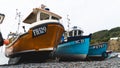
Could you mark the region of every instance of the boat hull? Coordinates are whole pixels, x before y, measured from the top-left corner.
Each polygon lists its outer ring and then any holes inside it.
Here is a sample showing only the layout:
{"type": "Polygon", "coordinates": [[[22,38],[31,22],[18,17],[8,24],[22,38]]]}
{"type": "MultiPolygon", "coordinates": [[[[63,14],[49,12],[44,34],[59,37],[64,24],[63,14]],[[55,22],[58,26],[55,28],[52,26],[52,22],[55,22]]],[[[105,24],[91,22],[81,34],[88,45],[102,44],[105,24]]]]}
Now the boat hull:
{"type": "Polygon", "coordinates": [[[60,58],[60,60],[85,60],[87,56],[87,54],[64,54],[60,55],[57,55],[57,58],[60,58]]]}
{"type": "Polygon", "coordinates": [[[94,45],[90,46],[88,56],[90,58],[106,58],[107,54],[106,52],[107,48],[107,43],[100,43],[102,44],[94,45]]]}
{"type": "Polygon", "coordinates": [[[58,47],[56,51],[57,57],[64,58],[76,59],[80,59],[81,60],[85,59],[88,53],[88,51],[90,43],[90,36],[81,36],[83,37],[79,36],[81,37],[75,37],[70,39],[70,41],[63,43],[58,45],[58,47]]]}
{"type": "MultiPolygon", "coordinates": [[[[46,62],[47,60],[52,58],[50,55],[50,53],[53,51],[28,51],[30,52],[17,53],[11,56],[10,59],[13,58],[19,57],[18,62],[14,61],[17,63],[33,63],[46,62]]],[[[11,61],[7,62],[10,64],[11,61]]]]}
{"type": "Polygon", "coordinates": [[[18,54],[19,55],[21,53],[27,53],[35,51],[36,53],[36,51],[43,52],[48,52],[48,54],[52,51],[53,51],[54,48],[57,47],[57,46],[60,41],[60,39],[64,30],[64,28],[60,23],[56,22],[47,22],[43,24],[39,24],[29,29],[28,32],[22,35],[20,35],[16,41],[13,41],[15,42],[11,44],[7,46],[6,47],[6,48],[5,52],[7,57],[12,57],[17,56],[14,54],[18,54]]]}

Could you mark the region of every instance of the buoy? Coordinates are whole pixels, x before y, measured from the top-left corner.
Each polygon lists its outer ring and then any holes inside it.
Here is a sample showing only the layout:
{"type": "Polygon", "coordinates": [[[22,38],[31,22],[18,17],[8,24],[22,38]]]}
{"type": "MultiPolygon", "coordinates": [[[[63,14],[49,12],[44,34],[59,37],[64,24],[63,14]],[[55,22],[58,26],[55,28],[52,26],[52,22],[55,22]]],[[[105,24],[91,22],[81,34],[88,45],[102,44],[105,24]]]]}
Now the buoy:
{"type": "Polygon", "coordinates": [[[4,44],[7,45],[9,44],[9,40],[5,39],[7,40],[4,40],[4,44]]]}

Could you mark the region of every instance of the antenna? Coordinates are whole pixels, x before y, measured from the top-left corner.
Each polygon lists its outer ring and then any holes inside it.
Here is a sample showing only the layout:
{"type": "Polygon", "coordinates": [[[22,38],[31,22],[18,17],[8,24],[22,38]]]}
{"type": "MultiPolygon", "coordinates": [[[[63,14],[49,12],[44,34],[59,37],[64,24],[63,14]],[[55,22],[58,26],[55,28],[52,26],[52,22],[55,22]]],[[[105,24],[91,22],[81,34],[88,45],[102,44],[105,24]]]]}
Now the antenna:
{"type": "Polygon", "coordinates": [[[15,19],[18,19],[18,28],[16,32],[17,34],[19,31],[19,30],[21,19],[21,12],[18,11],[18,9],[16,9],[16,15],[15,19]]]}
{"type": "Polygon", "coordinates": [[[67,24],[68,22],[67,28],[68,26],[67,37],[69,37],[69,31],[70,27],[69,29],[70,21],[70,20],[68,16],[70,15],[67,15],[67,22],[68,20],[67,24]]]}
{"type": "Polygon", "coordinates": [[[70,15],[67,15],[67,22],[68,20],[67,24],[68,22],[67,28],[68,26],[68,30],[69,32],[70,20],[68,16],[70,15]]]}

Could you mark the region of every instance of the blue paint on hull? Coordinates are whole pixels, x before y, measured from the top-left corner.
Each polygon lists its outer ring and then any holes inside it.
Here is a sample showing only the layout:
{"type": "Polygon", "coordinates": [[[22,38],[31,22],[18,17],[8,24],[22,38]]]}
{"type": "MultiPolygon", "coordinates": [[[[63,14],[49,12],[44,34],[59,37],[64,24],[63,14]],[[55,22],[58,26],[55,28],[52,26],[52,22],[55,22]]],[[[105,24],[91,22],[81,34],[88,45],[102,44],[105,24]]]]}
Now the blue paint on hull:
{"type": "Polygon", "coordinates": [[[74,40],[66,42],[58,45],[58,47],[56,51],[56,54],[61,56],[64,57],[70,57],[74,58],[72,57],[76,58],[80,57],[79,58],[86,58],[86,57],[88,53],[90,42],[90,37],[86,37],[81,39],[80,37],[78,40],[76,40],[72,41],[74,40]],[[67,55],[69,56],[66,56],[67,55]],[[83,56],[84,54],[84,57],[83,56]]]}
{"type": "Polygon", "coordinates": [[[95,45],[90,46],[88,56],[95,56],[93,57],[98,56],[102,56],[102,54],[106,52],[107,48],[107,43],[101,43],[103,44],[95,45]]]}

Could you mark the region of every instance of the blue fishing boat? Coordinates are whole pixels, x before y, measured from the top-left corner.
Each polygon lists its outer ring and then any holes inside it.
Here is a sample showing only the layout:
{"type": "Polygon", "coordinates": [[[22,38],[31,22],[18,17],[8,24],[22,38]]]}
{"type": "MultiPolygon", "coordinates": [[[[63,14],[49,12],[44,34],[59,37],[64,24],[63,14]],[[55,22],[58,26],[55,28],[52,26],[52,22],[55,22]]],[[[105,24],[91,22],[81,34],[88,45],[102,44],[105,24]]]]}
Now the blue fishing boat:
{"type": "Polygon", "coordinates": [[[63,38],[62,36],[62,41],[58,46],[56,50],[56,56],[60,58],[61,59],[81,59],[81,60],[85,59],[88,53],[90,42],[91,34],[86,36],[81,35],[83,34],[83,31],[79,29],[75,26],[74,28],[73,26],[73,30],[66,32],[65,31],[63,38]]]}
{"type": "Polygon", "coordinates": [[[89,58],[93,58],[96,59],[96,58],[100,59],[104,59],[108,57],[108,55],[106,51],[107,51],[107,47],[108,47],[106,42],[98,44],[95,45],[91,45],[89,48],[88,58],[89,56],[89,58]]]}

